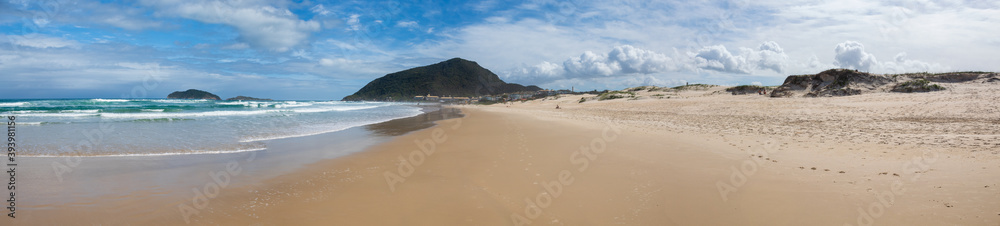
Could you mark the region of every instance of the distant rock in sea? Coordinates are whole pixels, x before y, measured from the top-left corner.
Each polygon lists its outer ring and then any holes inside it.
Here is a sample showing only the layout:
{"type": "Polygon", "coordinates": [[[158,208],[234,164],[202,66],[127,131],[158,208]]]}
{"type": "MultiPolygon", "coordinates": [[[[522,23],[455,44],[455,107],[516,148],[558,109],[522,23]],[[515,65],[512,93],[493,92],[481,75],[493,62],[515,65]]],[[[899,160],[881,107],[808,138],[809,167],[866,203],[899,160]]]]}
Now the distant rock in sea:
{"type": "Polygon", "coordinates": [[[225,99],[229,101],[236,100],[257,101],[272,101],[272,99],[262,98],[257,98],[245,96],[239,96],[231,98],[225,99]]]}
{"type": "Polygon", "coordinates": [[[218,100],[222,100],[219,96],[205,91],[193,89],[190,89],[185,91],[177,91],[172,93],[167,96],[168,99],[201,99],[218,100]]]}

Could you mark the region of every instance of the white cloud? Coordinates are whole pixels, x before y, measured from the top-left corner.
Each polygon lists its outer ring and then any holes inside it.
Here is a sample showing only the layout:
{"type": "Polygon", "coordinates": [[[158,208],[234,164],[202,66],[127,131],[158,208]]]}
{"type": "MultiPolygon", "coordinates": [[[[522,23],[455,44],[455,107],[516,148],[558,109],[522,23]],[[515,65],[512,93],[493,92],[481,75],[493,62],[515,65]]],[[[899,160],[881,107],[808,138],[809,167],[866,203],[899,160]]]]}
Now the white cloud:
{"type": "Polygon", "coordinates": [[[568,60],[563,64],[567,72],[582,77],[586,77],[609,76],[621,70],[620,66],[614,62],[609,62],[607,56],[603,54],[596,54],[590,51],[586,51],[578,57],[575,57],[568,60]]]}
{"type": "Polygon", "coordinates": [[[160,16],[174,16],[196,20],[206,23],[221,24],[232,26],[240,33],[240,38],[245,40],[252,46],[279,52],[284,52],[295,46],[305,43],[312,32],[319,30],[320,24],[315,21],[305,21],[297,19],[288,9],[276,7],[267,3],[252,1],[226,0],[218,0],[216,1],[179,2],[144,1],[144,3],[160,9],[156,14],[160,16]]]}
{"type": "Polygon", "coordinates": [[[230,45],[224,46],[223,45],[222,49],[231,49],[236,50],[245,49],[249,48],[249,45],[246,43],[238,42],[240,43],[235,43],[230,45]]]}
{"type": "Polygon", "coordinates": [[[137,19],[135,15],[131,15],[134,17],[127,17],[121,14],[112,14],[107,16],[99,21],[112,26],[113,26],[129,30],[139,30],[147,28],[159,27],[163,25],[159,22],[149,21],[141,19],[137,19]]]}
{"type": "Polygon", "coordinates": [[[752,64],[755,64],[755,67],[760,70],[771,70],[775,72],[782,73],[789,59],[782,48],[775,42],[771,41],[767,41],[758,46],[758,50],[754,50],[743,48],[743,52],[747,55],[747,61],[752,64]]]}
{"type": "Polygon", "coordinates": [[[671,86],[679,83],[679,81],[665,81],[651,75],[645,75],[641,76],[632,76],[624,79],[620,83],[626,87],[651,86],[649,85],[656,86],[671,86]]]}
{"type": "Polygon", "coordinates": [[[499,23],[497,24],[507,23],[511,20],[510,19],[505,17],[490,17],[483,20],[489,23],[499,23]]]}
{"type": "Polygon", "coordinates": [[[918,72],[939,72],[949,70],[949,67],[936,63],[930,63],[917,60],[913,60],[907,59],[907,53],[903,52],[896,54],[892,61],[884,62],[879,62],[874,55],[866,51],[864,45],[858,42],[852,41],[846,41],[837,45],[835,49],[835,66],[879,73],[895,73],[918,72]]]}
{"type": "Polygon", "coordinates": [[[321,3],[310,8],[310,11],[317,15],[323,16],[330,15],[332,12],[326,9],[321,3]]]}
{"type": "Polygon", "coordinates": [[[768,41],[759,45],[757,49],[744,48],[739,48],[740,52],[736,54],[729,52],[723,45],[706,46],[691,55],[695,64],[698,68],[723,72],[742,74],[748,74],[764,70],[770,70],[779,73],[783,73],[785,66],[788,62],[789,58],[781,47],[776,42],[768,41]]]}
{"type": "Polygon", "coordinates": [[[587,34],[573,28],[557,26],[534,19],[527,19],[511,23],[495,24],[478,24],[455,29],[445,28],[438,32],[446,39],[430,41],[417,46],[416,50],[418,54],[426,56],[447,59],[454,57],[460,57],[476,61],[487,68],[508,70],[528,64],[533,64],[544,61],[555,62],[561,62],[570,57],[581,54],[581,50],[597,48],[607,48],[613,45],[597,38],[584,38],[587,34]]]}
{"type": "Polygon", "coordinates": [[[601,80],[605,78],[614,78],[615,84],[665,84],[650,74],[661,73],[676,70],[673,59],[664,54],[627,45],[621,45],[613,48],[607,53],[594,53],[588,50],[576,57],[572,57],[559,64],[546,61],[530,66],[524,65],[504,72],[505,79],[528,84],[550,84],[554,82],[591,81],[601,80]]]}
{"type": "MultiPolygon", "coordinates": [[[[767,13],[753,32],[742,34],[750,38],[774,40],[781,44],[792,58],[805,59],[817,53],[821,61],[827,63],[836,61],[829,52],[831,47],[846,40],[864,43],[866,52],[879,57],[880,63],[887,65],[898,52],[906,52],[910,58],[937,63],[961,70],[997,70],[994,57],[1000,49],[1000,45],[990,43],[1000,31],[1000,16],[1000,7],[983,4],[990,1],[875,1],[851,0],[839,1],[823,0],[797,1],[758,1],[751,3],[760,8],[771,9],[773,13],[767,13]]],[[[807,72],[807,68],[797,68],[793,64],[789,71],[807,72]]],[[[872,66],[871,71],[882,70],[872,66]]]]}
{"type": "Polygon", "coordinates": [[[125,62],[119,62],[121,63],[117,63],[117,66],[130,69],[144,70],[157,69],[161,69],[161,66],[157,63],[147,63],[125,62]]]}
{"type": "Polygon", "coordinates": [[[824,63],[815,55],[811,55],[805,62],[801,62],[797,64],[798,70],[794,73],[811,74],[818,73],[822,71],[830,69],[836,67],[831,64],[824,63]]]}
{"type": "Polygon", "coordinates": [[[293,50],[290,55],[294,57],[300,58],[308,60],[312,60],[313,58],[311,53],[303,49],[296,49],[298,50],[293,50]]]}
{"type": "Polygon", "coordinates": [[[325,58],[321,59],[320,58],[319,64],[323,66],[331,66],[335,65],[335,62],[333,60],[325,58]]]}
{"type": "MultiPolygon", "coordinates": [[[[43,28],[51,23],[57,26],[64,24],[68,24],[78,27],[86,28],[92,25],[99,25],[95,27],[103,27],[108,26],[120,28],[131,31],[135,31],[150,28],[160,28],[165,27],[163,22],[158,21],[146,15],[147,9],[124,4],[112,3],[103,3],[96,1],[74,1],[70,2],[57,2],[37,3],[39,7],[26,7],[18,9],[25,11],[27,18],[31,19],[36,26],[43,28]]],[[[2,12],[5,14],[9,12],[2,12]]]]}
{"type": "Polygon", "coordinates": [[[693,57],[695,62],[699,68],[724,72],[737,73],[750,73],[746,60],[743,56],[735,55],[731,54],[724,46],[720,45],[715,45],[701,48],[693,57]]]}
{"type": "Polygon", "coordinates": [[[347,26],[348,24],[347,30],[350,31],[356,31],[361,29],[360,18],[361,15],[357,14],[351,14],[347,20],[347,26]]]}
{"type": "Polygon", "coordinates": [[[480,1],[477,3],[472,3],[472,8],[477,11],[482,12],[487,12],[496,7],[501,3],[496,0],[487,0],[485,1],[480,1]]]}
{"type": "Polygon", "coordinates": [[[395,25],[398,27],[403,27],[414,28],[418,27],[418,22],[414,21],[400,21],[395,25]]]}
{"type": "Polygon", "coordinates": [[[327,67],[331,67],[335,66],[340,67],[348,67],[360,64],[364,63],[363,62],[355,60],[351,60],[343,58],[323,58],[318,61],[319,65],[327,67]]]}
{"type": "Polygon", "coordinates": [[[875,56],[865,51],[863,44],[853,41],[847,41],[837,45],[835,49],[835,61],[833,65],[844,68],[857,69],[863,71],[871,71],[872,67],[878,65],[878,62],[875,56]]]}
{"type": "Polygon", "coordinates": [[[573,76],[586,77],[604,76],[634,74],[646,74],[662,72],[666,71],[673,67],[671,59],[663,54],[648,50],[636,48],[629,45],[624,45],[616,47],[606,54],[597,54],[587,51],[578,57],[574,57],[564,62],[563,65],[567,73],[573,76]]]}
{"type": "Polygon", "coordinates": [[[907,59],[907,53],[901,52],[894,57],[894,61],[890,62],[885,62],[880,65],[882,67],[882,71],[886,73],[895,73],[918,72],[939,72],[946,71],[950,70],[950,67],[944,66],[937,63],[931,63],[915,60],[907,59]]]}
{"type": "Polygon", "coordinates": [[[66,47],[71,48],[79,48],[80,43],[76,41],[57,37],[53,37],[37,34],[29,34],[25,35],[0,35],[0,42],[5,41],[15,45],[42,49],[49,48],[62,48],[66,47]]]}
{"type": "Polygon", "coordinates": [[[659,53],[649,50],[641,49],[628,45],[615,47],[611,52],[608,53],[608,60],[617,63],[621,69],[620,73],[628,74],[637,73],[646,74],[662,72],[672,70],[673,64],[672,60],[664,54],[659,53]]]}

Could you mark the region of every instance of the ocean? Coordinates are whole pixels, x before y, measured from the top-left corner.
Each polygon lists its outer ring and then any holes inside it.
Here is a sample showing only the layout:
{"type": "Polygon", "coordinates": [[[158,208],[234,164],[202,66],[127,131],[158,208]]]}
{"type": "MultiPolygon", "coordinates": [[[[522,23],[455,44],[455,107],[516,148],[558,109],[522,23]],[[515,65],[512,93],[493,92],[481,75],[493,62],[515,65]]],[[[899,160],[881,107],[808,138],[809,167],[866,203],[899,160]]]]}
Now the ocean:
{"type": "Polygon", "coordinates": [[[50,157],[73,156],[97,157],[112,156],[153,156],[232,153],[264,150],[269,140],[327,133],[421,114],[420,108],[411,104],[374,102],[312,101],[235,101],[160,99],[41,99],[37,100],[0,100],[0,116],[16,116],[19,157],[50,157]]]}

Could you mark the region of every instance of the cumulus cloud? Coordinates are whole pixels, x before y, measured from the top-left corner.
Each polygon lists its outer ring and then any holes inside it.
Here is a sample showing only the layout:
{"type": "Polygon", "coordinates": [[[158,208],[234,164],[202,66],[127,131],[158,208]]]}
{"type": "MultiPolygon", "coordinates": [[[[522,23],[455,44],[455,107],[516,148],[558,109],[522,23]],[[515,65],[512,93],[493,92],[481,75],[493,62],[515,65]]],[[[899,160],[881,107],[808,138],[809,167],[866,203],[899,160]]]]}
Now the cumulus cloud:
{"type": "Polygon", "coordinates": [[[730,73],[747,74],[762,70],[768,70],[782,73],[789,61],[783,49],[777,43],[769,41],[761,44],[755,49],[747,48],[741,48],[736,55],[721,45],[707,46],[694,53],[683,54],[675,53],[672,58],[666,54],[629,45],[623,45],[617,46],[607,53],[596,53],[589,51],[585,51],[580,55],[564,61],[561,65],[545,61],[539,64],[528,66],[522,66],[507,72],[507,77],[520,82],[543,84],[559,81],[590,79],[614,78],[620,83],[627,85],[641,84],[646,85],[657,85],[668,84],[675,81],[666,82],[657,77],[669,72],[704,69],[730,73]]]}
{"type": "Polygon", "coordinates": [[[721,45],[708,46],[704,47],[693,54],[693,61],[698,68],[723,72],[743,74],[748,74],[760,70],[769,70],[780,73],[784,72],[788,57],[780,46],[776,42],[768,41],[759,45],[757,49],[745,48],[739,48],[739,52],[734,54],[721,45]]]}
{"type": "Polygon", "coordinates": [[[620,66],[614,62],[609,62],[607,56],[608,55],[597,54],[590,51],[586,51],[578,57],[574,57],[568,60],[563,64],[567,72],[577,75],[584,76],[608,76],[613,74],[617,71],[620,71],[620,66]]]}
{"type": "Polygon", "coordinates": [[[147,1],[143,3],[160,9],[157,14],[161,16],[176,16],[195,20],[207,23],[228,25],[236,28],[243,39],[253,46],[280,52],[284,52],[295,46],[302,44],[307,41],[311,33],[319,30],[320,24],[315,21],[305,21],[297,19],[295,15],[287,9],[271,5],[267,3],[252,1],[223,0],[215,1],[178,2],[170,1],[147,1]]]}
{"type": "Polygon", "coordinates": [[[627,45],[624,45],[616,47],[606,54],[598,54],[588,51],[586,51],[578,57],[574,57],[568,60],[563,63],[565,70],[568,74],[580,77],[589,77],[634,74],[647,74],[667,71],[672,65],[672,60],[664,54],[627,45]]]}
{"type": "Polygon", "coordinates": [[[550,84],[556,81],[561,81],[565,82],[589,80],[597,81],[611,79],[616,83],[629,84],[658,85],[668,84],[651,75],[676,70],[675,61],[665,54],[628,45],[623,45],[615,47],[607,53],[596,53],[589,51],[585,51],[579,56],[568,59],[561,64],[546,61],[533,65],[524,65],[504,73],[506,78],[519,82],[530,84],[550,84]]]}
{"type": "Polygon", "coordinates": [[[768,41],[759,45],[757,50],[753,50],[745,48],[742,49],[747,55],[748,62],[755,65],[759,70],[771,70],[780,73],[784,72],[785,65],[788,60],[788,57],[780,46],[776,42],[768,41]]]}
{"type": "Polygon", "coordinates": [[[894,61],[882,63],[881,66],[884,72],[889,73],[923,72],[937,72],[950,70],[949,67],[945,66],[935,63],[931,63],[915,60],[907,59],[907,52],[901,52],[894,57],[894,61]]]}
{"type": "Polygon", "coordinates": [[[883,73],[929,72],[944,71],[950,69],[940,64],[907,59],[907,52],[902,52],[897,54],[892,61],[884,62],[879,62],[873,54],[866,52],[863,44],[853,41],[846,41],[837,45],[835,49],[835,60],[834,65],[839,67],[856,69],[864,71],[869,71],[883,73]]]}
{"type": "Polygon", "coordinates": [[[833,65],[820,61],[816,55],[811,55],[806,61],[797,63],[798,70],[792,73],[805,73],[807,74],[812,73],[816,73],[835,67],[833,65]]]}
{"type": "Polygon", "coordinates": [[[627,87],[648,86],[670,86],[678,84],[682,84],[684,82],[674,81],[665,81],[651,75],[644,75],[640,76],[632,76],[625,79],[620,82],[627,87]]]}
{"type": "Polygon", "coordinates": [[[838,44],[835,49],[835,61],[833,65],[844,68],[856,69],[864,71],[871,71],[873,68],[878,66],[878,62],[874,55],[866,52],[863,44],[853,41],[845,41],[845,42],[838,44]]]}
{"type": "Polygon", "coordinates": [[[738,73],[750,73],[750,70],[747,66],[746,59],[742,56],[732,54],[723,45],[716,45],[712,46],[708,46],[701,49],[695,54],[694,59],[696,64],[700,68],[725,72],[738,73]]]}

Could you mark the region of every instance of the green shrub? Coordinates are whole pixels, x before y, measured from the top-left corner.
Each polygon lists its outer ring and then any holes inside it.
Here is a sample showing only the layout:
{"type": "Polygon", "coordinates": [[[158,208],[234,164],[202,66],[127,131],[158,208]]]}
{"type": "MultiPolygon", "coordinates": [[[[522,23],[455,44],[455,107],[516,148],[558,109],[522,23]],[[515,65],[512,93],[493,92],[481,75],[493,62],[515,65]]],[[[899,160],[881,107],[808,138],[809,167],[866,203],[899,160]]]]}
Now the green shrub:
{"type": "Polygon", "coordinates": [[[636,94],[632,92],[615,91],[611,91],[599,95],[598,98],[599,101],[615,99],[625,98],[627,97],[632,98],[636,96],[636,94]]]}
{"type": "Polygon", "coordinates": [[[929,80],[921,79],[917,79],[915,80],[907,81],[899,84],[894,87],[891,91],[898,92],[904,92],[908,93],[915,92],[927,92],[932,91],[945,90],[946,88],[941,86],[937,84],[930,84],[929,80]]]}

